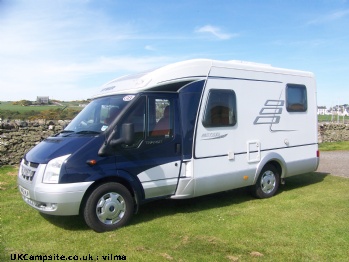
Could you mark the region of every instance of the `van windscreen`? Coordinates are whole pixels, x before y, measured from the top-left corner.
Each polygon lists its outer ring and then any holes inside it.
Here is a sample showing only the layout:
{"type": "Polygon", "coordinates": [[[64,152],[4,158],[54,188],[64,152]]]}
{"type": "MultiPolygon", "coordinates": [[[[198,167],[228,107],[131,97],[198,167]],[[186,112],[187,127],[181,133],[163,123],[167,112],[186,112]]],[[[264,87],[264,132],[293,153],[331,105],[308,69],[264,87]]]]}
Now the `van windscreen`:
{"type": "Polygon", "coordinates": [[[135,95],[124,95],[118,95],[99,98],[92,101],[74,118],[64,130],[63,132],[74,132],[82,134],[96,134],[105,131],[108,127],[116,118],[127,104],[135,98],[135,95]]]}

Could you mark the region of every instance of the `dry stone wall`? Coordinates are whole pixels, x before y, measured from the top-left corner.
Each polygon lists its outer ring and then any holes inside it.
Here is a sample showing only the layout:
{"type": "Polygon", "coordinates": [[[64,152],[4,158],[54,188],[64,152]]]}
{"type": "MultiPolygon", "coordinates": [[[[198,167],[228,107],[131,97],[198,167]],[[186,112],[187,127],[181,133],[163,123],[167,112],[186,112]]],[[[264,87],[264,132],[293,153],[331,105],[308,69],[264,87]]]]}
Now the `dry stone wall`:
{"type": "MultiPolygon", "coordinates": [[[[43,121],[38,120],[33,122],[19,121],[4,122],[0,123],[0,166],[9,165],[18,165],[20,162],[23,156],[28,150],[36,145],[47,137],[57,133],[64,129],[64,127],[69,121],[43,121]]],[[[349,124],[335,124],[321,123],[318,127],[319,142],[349,141],[349,124]]]]}
{"type": "Polygon", "coordinates": [[[0,166],[9,165],[18,165],[20,162],[24,154],[30,149],[49,136],[50,136],[61,131],[67,123],[66,121],[44,121],[39,120],[31,122],[23,121],[8,121],[0,123],[0,166]]]}
{"type": "Polygon", "coordinates": [[[319,143],[326,142],[349,141],[349,124],[345,124],[327,123],[321,123],[318,125],[319,143]]]}

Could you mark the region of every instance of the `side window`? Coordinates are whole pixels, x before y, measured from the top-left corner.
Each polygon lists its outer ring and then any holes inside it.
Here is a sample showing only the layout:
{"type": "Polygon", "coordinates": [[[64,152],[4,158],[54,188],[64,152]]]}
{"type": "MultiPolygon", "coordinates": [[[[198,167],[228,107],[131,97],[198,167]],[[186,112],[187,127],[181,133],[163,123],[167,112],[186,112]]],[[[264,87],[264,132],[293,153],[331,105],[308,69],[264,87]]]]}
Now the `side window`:
{"type": "Polygon", "coordinates": [[[146,145],[156,145],[164,140],[174,138],[174,99],[169,97],[154,95],[150,95],[146,96],[142,96],[128,111],[118,125],[118,133],[122,133],[122,125],[125,123],[134,123],[135,139],[132,145],[121,144],[121,148],[128,149],[137,148],[141,145],[142,141],[146,140],[146,145]]]}
{"type": "Polygon", "coordinates": [[[140,99],[129,111],[118,126],[118,132],[122,132],[121,131],[122,124],[127,123],[133,123],[134,125],[135,136],[134,142],[132,145],[128,145],[122,144],[123,149],[124,148],[135,148],[139,146],[142,140],[143,142],[145,135],[145,97],[140,98],[140,99]]]}
{"type": "Polygon", "coordinates": [[[303,112],[307,111],[307,95],[306,86],[302,85],[294,84],[287,84],[286,89],[286,107],[288,112],[303,112]]]}
{"type": "Polygon", "coordinates": [[[236,100],[236,96],[234,91],[230,90],[212,89],[209,93],[207,102],[205,112],[204,118],[202,122],[205,127],[216,127],[233,126],[237,123],[236,100]]]}
{"type": "Polygon", "coordinates": [[[169,138],[173,137],[173,129],[174,111],[173,109],[174,105],[172,100],[167,98],[162,98],[148,97],[148,113],[149,111],[148,117],[149,129],[148,136],[150,139],[155,138],[169,138]]]}

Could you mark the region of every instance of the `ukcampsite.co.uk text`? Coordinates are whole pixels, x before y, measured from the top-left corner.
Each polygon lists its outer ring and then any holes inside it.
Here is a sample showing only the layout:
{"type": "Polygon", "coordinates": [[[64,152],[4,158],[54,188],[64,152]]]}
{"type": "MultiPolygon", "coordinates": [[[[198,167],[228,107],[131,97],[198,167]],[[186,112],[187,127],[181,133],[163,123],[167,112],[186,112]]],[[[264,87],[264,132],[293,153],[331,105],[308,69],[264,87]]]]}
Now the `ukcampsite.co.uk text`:
{"type": "Polygon", "coordinates": [[[127,260],[126,256],[124,255],[116,255],[112,254],[97,256],[93,256],[89,254],[80,256],[76,255],[71,255],[69,256],[56,254],[52,255],[40,255],[20,254],[11,254],[9,258],[13,261],[43,261],[41,262],[50,261],[120,261],[127,260]]]}

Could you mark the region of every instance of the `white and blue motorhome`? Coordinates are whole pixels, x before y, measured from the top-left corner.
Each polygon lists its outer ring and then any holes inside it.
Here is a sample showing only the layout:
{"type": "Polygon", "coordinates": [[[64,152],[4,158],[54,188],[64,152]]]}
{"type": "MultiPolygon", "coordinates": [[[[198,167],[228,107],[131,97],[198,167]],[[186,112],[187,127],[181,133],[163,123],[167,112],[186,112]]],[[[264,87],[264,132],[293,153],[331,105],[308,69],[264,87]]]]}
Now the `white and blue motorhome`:
{"type": "Polygon", "coordinates": [[[139,205],[147,201],[162,198],[185,199],[242,187],[250,187],[256,197],[265,198],[273,196],[286,177],[313,171],[317,169],[319,162],[317,131],[316,83],[312,73],[278,68],[268,65],[237,61],[217,61],[201,59],[176,63],[145,73],[122,77],[105,84],[93,99],[70,123],[63,131],[44,140],[25,155],[20,166],[18,178],[19,189],[25,202],[41,212],[54,215],[73,215],[82,214],[87,224],[97,232],[112,230],[125,225],[136,211],[139,205]]]}

